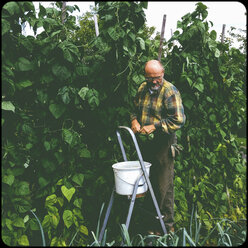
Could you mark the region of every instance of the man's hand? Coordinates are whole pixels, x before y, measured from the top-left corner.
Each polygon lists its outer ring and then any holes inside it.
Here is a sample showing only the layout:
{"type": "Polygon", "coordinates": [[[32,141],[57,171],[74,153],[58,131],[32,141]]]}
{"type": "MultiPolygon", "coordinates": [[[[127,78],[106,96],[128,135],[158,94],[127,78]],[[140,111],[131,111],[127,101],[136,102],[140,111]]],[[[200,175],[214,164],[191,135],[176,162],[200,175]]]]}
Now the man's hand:
{"type": "Polygon", "coordinates": [[[141,127],[138,121],[136,120],[138,119],[134,119],[131,124],[132,124],[131,128],[134,133],[139,132],[140,132],[140,129],[141,127]]]}
{"type": "Polygon", "coordinates": [[[150,134],[151,133],[156,129],[154,125],[153,124],[151,125],[144,126],[140,129],[140,133],[145,134],[150,134]]]}

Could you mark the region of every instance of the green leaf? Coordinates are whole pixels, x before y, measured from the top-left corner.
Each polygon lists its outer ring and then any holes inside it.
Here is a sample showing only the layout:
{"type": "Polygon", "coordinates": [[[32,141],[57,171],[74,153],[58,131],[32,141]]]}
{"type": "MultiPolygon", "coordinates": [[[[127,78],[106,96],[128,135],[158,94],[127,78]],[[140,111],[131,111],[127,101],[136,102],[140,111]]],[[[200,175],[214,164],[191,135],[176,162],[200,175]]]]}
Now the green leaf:
{"type": "Polygon", "coordinates": [[[12,225],[13,223],[13,226],[18,227],[25,228],[24,221],[22,218],[18,217],[13,221],[12,225]]]}
{"type": "Polygon", "coordinates": [[[65,210],[63,213],[63,219],[66,227],[69,228],[70,228],[70,227],[73,223],[73,213],[69,210],[65,210]]]}
{"type": "Polygon", "coordinates": [[[90,70],[90,68],[84,65],[85,66],[77,66],[75,70],[78,75],[80,76],[84,76],[88,75],[88,73],[90,70]]]}
{"type": "Polygon", "coordinates": [[[119,36],[118,32],[117,32],[115,27],[110,27],[110,29],[109,27],[107,31],[109,35],[114,41],[117,41],[119,37],[119,36]]]}
{"type": "Polygon", "coordinates": [[[86,235],[88,235],[88,230],[86,226],[82,225],[81,225],[79,229],[80,232],[86,235]]]}
{"type": "Polygon", "coordinates": [[[42,188],[43,188],[49,184],[49,181],[42,177],[39,177],[38,181],[41,189],[42,188]]]}
{"type": "Polygon", "coordinates": [[[204,90],[204,85],[202,84],[194,84],[194,86],[196,89],[202,93],[204,90]]]}
{"type": "Polygon", "coordinates": [[[80,150],[79,155],[82,159],[82,157],[85,158],[90,158],[91,157],[91,153],[90,152],[87,148],[82,148],[84,149],[80,150]]]}
{"type": "Polygon", "coordinates": [[[89,88],[87,87],[82,87],[78,93],[79,95],[82,99],[83,100],[87,99],[86,98],[87,93],[89,90],[89,88]]]}
{"type": "Polygon", "coordinates": [[[30,210],[31,206],[29,201],[25,200],[22,198],[15,198],[13,201],[14,204],[16,208],[19,213],[25,213],[30,210]]]}
{"type": "Polygon", "coordinates": [[[92,110],[99,105],[99,95],[98,91],[94,89],[90,89],[87,93],[87,96],[86,96],[88,100],[89,106],[90,104],[91,110],[92,110]]]}
{"type": "Polygon", "coordinates": [[[188,99],[187,99],[183,102],[183,106],[184,105],[189,109],[191,109],[194,103],[192,100],[188,99]]]}
{"type": "Polygon", "coordinates": [[[18,14],[20,12],[20,8],[17,3],[18,2],[13,1],[9,1],[11,2],[6,2],[8,3],[4,4],[3,9],[6,9],[9,13],[11,16],[15,14],[18,14]]]}
{"type": "Polygon", "coordinates": [[[60,152],[55,152],[54,155],[56,158],[59,165],[64,161],[64,157],[62,153],[60,152]]]}
{"type": "Polygon", "coordinates": [[[41,18],[45,16],[46,14],[46,8],[44,8],[39,2],[39,15],[38,13],[39,18],[41,18]]]}
{"type": "Polygon", "coordinates": [[[44,146],[47,152],[48,151],[51,149],[50,143],[48,141],[44,141],[44,146]]]}
{"type": "Polygon", "coordinates": [[[62,30],[58,30],[58,31],[53,32],[50,37],[55,37],[53,36],[57,35],[62,32],[62,30]]]}
{"type": "Polygon", "coordinates": [[[73,211],[74,216],[78,217],[80,220],[84,220],[84,216],[83,218],[82,213],[80,209],[78,208],[74,208],[73,211]]]}
{"type": "Polygon", "coordinates": [[[5,91],[6,95],[8,95],[13,96],[15,92],[15,88],[16,88],[14,83],[13,80],[9,79],[11,78],[6,78],[6,82],[5,80],[6,86],[5,84],[6,88],[6,93],[5,91]]]}
{"type": "Polygon", "coordinates": [[[53,195],[48,196],[45,201],[45,206],[51,205],[50,206],[54,205],[57,201],[57,196],[55,194],[51,194],[53,195]]]}
{"type": "Polygon", "coordinates": [[[15,107],[12,103],[11,101],[2,101],[2,109],[4,110],[11,111],[15,112],[15,107]]]}
{"type": "Polygon", "coordinates": [[[136,37],[134,33],[130,32],[128,34],[129,36],[132,40],[134,42],[136,37]]]}
{"type": "Polygon", "coordinates": [[[50,217],[51,222],[52,226],[56,229],[59,223],[60,218],[59,214],[52,214],[50,217]]]}
{"type": "Polygon", "coordinates": [[[16,192],[15,190],[16,195],[22,195],[20,196],[28,195],[30,193],[29,184],[28,182],[22,181],[20,183],[16,185],[16,192]]]}
{"type": "Polygon", "coordinates": [[[63,185],[61,188],[61,190],[63,194],[68,201],[69,203],[71,199],[75,192],[75,188],[73,187],[69,189],[65,186],[63,185]]]}
{"type": "Polygon", "coordinates": [[[28,151],[29,150],[33,147],[33,144],[31,143],[29,143],[25,145],[25,147],[28,151]]]}
{"type": "Polygon", "coordinates": [[[49,173],[54,172],[52,171],[56,170],[56,166],[54,162],[50,159],[46,158],[42,158],[41,161],[41,165],[42,163],[43,168],[45,168],[46,172],[49,173]]]}
{"type": "Polygon", "coordinates": [[[64,198],[60,197],[58,197],[57,200],[60,206],[62,207],[64,204],[64,198]]]}
{"type": "Polygon", "coordinates": [[[81,186],[82,186],[84,179],[84,174],[78,173],[79,174],[75,174],[72,178],[72,181],[76,183],[81,186]]]}
{"type": "Polygon", "coordinates": [[[22,81],[16,84],[17,88],[20,90],[27,87],[31,86],[34,84],[29,80],[25,80],[23,81],[22,81]]]}
{"type": "Polygon", "coordinates": [[[101,159],[106,157],[107,155],[107,151],[103,150],[99,150],[98,155],[99,153],[99,158],[101,159]]]}
{"type": "Polygon", "coordinates": [[[209,117],[210,120],[215,123],[216,121],[216,116],[213,114],[212,113],[209,117]]]}
{"type": "Polygon", "coordinates": [[[20,71],[29,71],[33,69],[34,67],[34,65],[27,59],[23,57],[21,57],[19,58],[17,63],[20,71]]]}
{"type": "Polygon", "coordinates": [[[210,38],[214,40],[216,40],[217,36],[217,34],[215,30],[212,30],[210,33],[210,38]]]}
{"type": "Polygon", "coordinates": [[[64,141],[70,145],[72,144],[73,138],[73,133],[68,129],[63,129],[62,132],[64,141]]]}
{"type": "Polygon", "coordinates": [[[148,7],[148,1],[141,1],[140,4],[141,7],[147,9],[148,7]]]}
{"type": "Polygon", "coordinates": [[[220,52],[217,48],[215,51],[215,57],[218,58],[220,56],[220,52]]]}
{"type": "Polygon", "coordinates": [[[14,175],[6,175],[4,176],[3,177],[3,183],[5,183],[9,185],[10,187],[12,185],[15,179],[14,175]]]}
{"type": "Polygon", "coordinates": [[[213,102],[211,98],[207,96],[206,99],[207,101],[212,103],[213,102]]]}
{"type": "Polygon", "coordinates": [[[226,134],[223,130],[220,130],[220,133],[223,139],[225,138],[226,134]]]}
{"type": "Polygon", "coordinates": [[[189,86],[192,86],[193,82],[192,81],[189,77],[186,76],[186,77],[187,82],[188,80],[189,86]]]}
{"type": "Polygon", "coordinates": [[[138,37],[137,40],[139,40],[140,46],[142,50],[145,50],[145,41],[140,37],[138,37]]]}
{"type": "Polygon", "coordinates": [[[66,110],[65,106],[60,104],[50,104],[49,107],[50,112],[51,112],[56,119],[60,118],[66,110]]]}
{"type": "Polygon", "coordinates": [[[65,104],[69,104],[71,99],[70,100],[69,92],[64,92],[66,93],[62,94],[62,100],[65,104]]]}
{"type": "Polygon", "coordinates": [[[71,76],[71,72],[67,69],[67,67],[57,64],[56,64],[52,66],[52,71],[54,75],[62,81],[66,81],[71,76]]]}
{"type": "Polygon", "coordinates": [[[19,245],[25,246],[29,246],[29,241],[27,236],[26,235],[22,235],[17,241],[19,245]]]}
{"type": "Polygon", "coordinates": [[[132,45],[134,46],[129,47],[128,52],[131,57],[133,57],[136,53],[136,45],[132,45]]]}
{"type": "Polygon", "coordinates": [[[210,39],[208,41],[208,46],[210,50],[211,51],[215,51],[216,47],[216,43],[217,44],[214,40],[210,39]]]}
{"type": "Polygon", "coordinates": [[[5,221],[5,223],[7,227],[10,231],[13,231],[12,222],[10,219],[6,218],[5,221]]]}
{"type": "Polygon", "coordinates": [[[47,24],[48,24],[52,26],[53,25],[57,25],[57,23],[55,19],[51,18],[47,18],[49,17],[45,18],[44,20],[46,23],[47,24]]]}
{"type": "Polygon", "coordinates": [[[50,246],[52,247],[53,246],[57,246],[58,242],[58,238],[56,237],[54,237],[51,241],[50,246]]]}
{"type": "Polygon", "coordinates": [[[30,229],[33,231],[37,231],[40,230],[39,225],[40,224],[38,224],[36,219],[33,218],[29,220],[30,229]]]}
{"type": "Polygon", "coordinates": [[[44,228],[48,228],[50,225],[50,215],[47,214],[44,218],[42,222],[42,227],[44,228]]]}
{"type": "Polygon", "coordinates": [[[78,198],[74,200],[73,204],[77,207],[81,209],[82,203],[82,199],[80,198],[78,198]]]}
{"type": "Polygon", "coordinates": [[[74,59],[73,61],[73,56],[71,54],[69,50],[65,50],[63,51],[64,57],[65,59],[70,62],[73,63],[74,59]]]}
{"type": "Polygon", "coordinates": [[[142,81],[142,80],[141,76],[135,73],[132,78],[133,80],[136,84],[140,84],[142,81]]]}
{"type": "Polygon", "coordinates": [[[10,29],[10,23],[4,19],[2,19],[2,36],[10,31],[11,27],[10,29]]]}

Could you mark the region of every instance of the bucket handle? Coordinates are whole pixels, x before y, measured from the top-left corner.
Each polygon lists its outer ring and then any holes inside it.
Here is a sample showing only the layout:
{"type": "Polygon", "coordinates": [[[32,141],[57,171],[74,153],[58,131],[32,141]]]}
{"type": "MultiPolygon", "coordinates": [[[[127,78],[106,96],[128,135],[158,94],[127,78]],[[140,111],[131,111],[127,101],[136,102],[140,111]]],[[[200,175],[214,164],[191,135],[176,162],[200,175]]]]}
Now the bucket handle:
{"type": "MultiPolygon", "coordinates": [[[[137,142],[137,140],[134,133],[129,127],[124,126],[120,126],[117,128],[122,129],[126,129],[130,134],[133,140],[137,154],[141,164],[142,169],[144,169],[144,166],[142,166],[143,159],[140,151],[139,146],[137,142]]],[[[122,141],[121,136],[118,130],[116,130],[116,132],[118,140],[120,146],[124,161],[127,161],[127,159],[124,147],[122,141]]]]}

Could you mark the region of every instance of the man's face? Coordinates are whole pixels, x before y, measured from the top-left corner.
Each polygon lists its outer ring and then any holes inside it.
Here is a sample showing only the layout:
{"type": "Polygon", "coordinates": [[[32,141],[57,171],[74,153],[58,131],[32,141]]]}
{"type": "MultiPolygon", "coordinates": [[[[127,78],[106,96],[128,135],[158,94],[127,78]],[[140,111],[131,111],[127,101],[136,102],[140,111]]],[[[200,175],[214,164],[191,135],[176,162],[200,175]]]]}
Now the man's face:
{"type": "Polygon", "coordinates": [[[164,74],[162,70],[155,72],[154,71],[152,72],[146,71],[145,76],[146,82],[148,83],[148,87],[152,90],[156,90],[155,91],[159,89],[161,85],[163,78],[164,74]]]}

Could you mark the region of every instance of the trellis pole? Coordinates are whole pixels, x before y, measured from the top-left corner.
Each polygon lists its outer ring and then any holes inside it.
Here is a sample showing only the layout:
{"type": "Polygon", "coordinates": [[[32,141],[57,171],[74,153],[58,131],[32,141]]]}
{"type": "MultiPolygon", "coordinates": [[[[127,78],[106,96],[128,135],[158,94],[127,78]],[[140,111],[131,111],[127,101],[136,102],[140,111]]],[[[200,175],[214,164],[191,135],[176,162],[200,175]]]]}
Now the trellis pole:
{"type": "Polygon", "coordinates": [[[221,39],[221,43],[224,43],[225,32],[225,28],[226,26],[227,25],[223,24],[222,31],[221,39]]]}
{"type": "MultiPolygon", "coordinates": [[[[171,28],[171,38],[173,35],[173,30],[171,28]]],[[[174,40],[172,41],[173,45],[173,47],[175,43],[174,40]]]]}
{"type": "Polygon", "coordinates": [[[164,15],[163,18],[161,33],[160,39],[160,43],[158,55],[158,60],[161,61],[161,57],[163,44],[164,38],[165,25],[166,21],[166,15],[164,15]]]}
{"type": "Polygon", "coordinates": [[[62,9],[61,20],[62,24],[64,24],[66,15],[66,1],[63,1],[62,5],[62,9]]]}
{"type": "Polygon", "coordinates": [[[99,34],[99,30],[98,26],[97,17],[95,13],[93,17],[94,17],[95,28],[96,36],[100,35],[99,34]]]}

